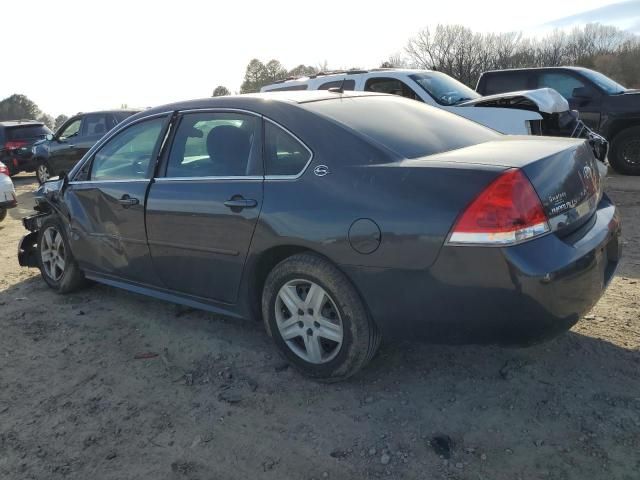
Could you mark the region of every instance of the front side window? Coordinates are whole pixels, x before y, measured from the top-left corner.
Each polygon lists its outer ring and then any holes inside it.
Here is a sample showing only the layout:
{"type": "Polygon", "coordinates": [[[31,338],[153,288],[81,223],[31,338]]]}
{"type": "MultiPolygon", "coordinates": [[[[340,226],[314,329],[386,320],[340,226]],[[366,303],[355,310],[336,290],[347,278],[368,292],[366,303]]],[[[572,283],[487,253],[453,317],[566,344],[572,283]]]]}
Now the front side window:
{"type": "Polygon", "coordinates": [[[365,85],[365,91],[392,94],[415,100],[423,101],[410,87],[400,80],[393,78],[369,78],[365,85]]]}
{"type": "Polygon", "coordinates": [[[626,92],[626,87],[625,87],[599,72],[588,69],[580,69],[580,72],[586,77],[597,85],[608,94],[612,95],[615,94],[620,94],[626,92]]]}
{"type": "Polygon", "coordinates": [[[464,101],[475,99],[481,97],[478,93],[458,81],[447,75],[439,72],[423,73],[410,75],[410,78],[414,80],[422,88],[438,103],[442,105],[449,106],[455,105],[464,101]]]}
{"type": "Polygon", "coordinates": [[[81,120],[82,119],[78,118],[73,120],[65,126],[63,128],[58,135],[58,140],[65,140],[78,135],[80,131],[81,124],[81,120]]]}
{"type": "Polygon", "coordinates": [[[265,126],[266,151],[265,154],[265,175],[276,175],[295,176],[300,174],[304,169],[311,158],[311,154],[305,146],[300,143],[297,139],[281,128],[266,121],[265,126]]]}
{"type": "Polygon", "coordinates": [[[585,84],[577,78],[565,73],[541,73],[539,77],[538,86],[539,88],[546,87],[551,88],[555,90],[566,99],[572,98],[574,89],[576,88],[585,87],[585,84]]]}
{"type": "Polygon", "coordinates": [[[156,149],[166,118],[155,118],[137,123],[120,132],[103,145],[101,149],[95,154],[91,168],[90,180],[123,180],[148,178],[149,165],[156,149]]]}
{"type": "Polygon", "coordinates": [[[259,117],[240,113],[224,112],[187,113],[182,117],[175,135],[169,156],[166,173],[166,177],[212,177],[243,176],[261,173],[259,166],[260,146],[259,134],[261,121],[259,117]]]}

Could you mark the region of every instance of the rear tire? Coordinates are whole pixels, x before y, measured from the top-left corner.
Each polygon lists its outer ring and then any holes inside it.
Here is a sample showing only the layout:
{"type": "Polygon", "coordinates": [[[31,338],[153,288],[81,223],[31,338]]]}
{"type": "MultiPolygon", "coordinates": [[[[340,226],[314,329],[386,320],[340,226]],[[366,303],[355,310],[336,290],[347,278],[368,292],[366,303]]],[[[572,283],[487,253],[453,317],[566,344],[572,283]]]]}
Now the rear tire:
{"type": "Polygon", "coordinates": [[[338,381],[354,375],[370,361],[380,344],[380,336],[359,295],[347,277],[331,263],[316,254],[305,253],[292,256],[279,263],[267,276],[262,297],[262,312],[267,332],[273,339],[281,353],[293,366],[307,376],[326,381],[338,381]]]}
{"type": "Polygon", "coordinates": [[[627,175],[640,175],[640,126],[625,129],[616,135],[613,140],[610,151],[609,160],[613,169],[619,173],[627,175]]]}
{"type": "Polygon", "coordinates": [[[49,287],[61,294],[73,292],[83,287],[87,282],[72,254],[64,229],[60,221],[53,216],[44,221],[38,233],[37,254],[37,261],[42,277],[49,287]]]}
{"type": "Polygon", "coordinates": [[[6,218],[7,214],[7,209],[5,208],[0,208],[0,222],[1,222],[6,218]]]}
{"type": "Polygon", "coordinates": [[[41,186],[46,181],[54,176],[52,171],[47,161],[45,160],[38,162],[36,170],[36,176],[39,183],[41,186]]]}

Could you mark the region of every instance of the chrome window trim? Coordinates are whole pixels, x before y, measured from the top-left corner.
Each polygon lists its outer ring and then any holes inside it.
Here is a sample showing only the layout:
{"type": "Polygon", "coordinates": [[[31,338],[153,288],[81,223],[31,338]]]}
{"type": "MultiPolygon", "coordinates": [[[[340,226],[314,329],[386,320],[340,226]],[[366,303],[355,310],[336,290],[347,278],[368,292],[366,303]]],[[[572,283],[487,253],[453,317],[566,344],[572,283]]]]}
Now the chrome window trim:
{"type": "MultiPolygon", "coordinates": [[[[277,122],[263,115],[264,120],[272,124],[281,129],[291,136],[296,140],[306,149],[309,154],[309,159],[305,165],[299,173],[295,175],[265,175],[264,178],[266,180],[294,180],[299,178],[304,174],[311,163],[314,157],[314,153],[301,139],[288,129],[277,122]]],[[[266,145],[267,140],[266,134],[264,140],[266,145]]],[[[265,159],[265,174],[266,172],[266,157],[265,159]]]]}
{"type": "Polygon", "coordinates": [[[154,178],[154,181],[159,183],[166,182],[193,181],[227,181],[246,180],[255,181],[257,180],[262,181],[264,177],[262,176],[200,176],[196,177],[158,177],[154,178]]]}
{"type": "Polygon", "coordinates": [[[83,184],[91,184],[114,183],[120,183],[125,182],[129,183],[134,182],[138,183],[145,182],[149,182],[152,180],[149,178],[143,178],[145,179],[135,178],[129,179],[123,178],[125,179],[119,179],[97,180],[93,180],[71,181],[70,180],[69,185],[83,184]]]}
{"type": "Polygon", "coordinates": [[[248,114],[258,117],[262,117],[264,116],[256,112],[239,108],[225,107],[204,107],[202,108],[197,108],[181,110],[178,110],[178,113],[182,114],[187,113],[200,113],[209,112],[213,113],[218,112],[234,112],[248,114]]]}
{"type": "MultiPolygon", "coordinates": [[[[70,173],[70,176],[75,177],[75,176],[95,154],[102,146],[123,130],[140,122],[158,117],[166,116],[173,113],[173,110],[170,110],[148,115],[141,117],[129,123],[126,123],[128,118],[119,123],[94,145],[89,150],[85,155],[73,168],[70,173]]],[[[77,181],[73,180],[68,183],[83,182],[88,182],[86,181],[77,181]]]]}

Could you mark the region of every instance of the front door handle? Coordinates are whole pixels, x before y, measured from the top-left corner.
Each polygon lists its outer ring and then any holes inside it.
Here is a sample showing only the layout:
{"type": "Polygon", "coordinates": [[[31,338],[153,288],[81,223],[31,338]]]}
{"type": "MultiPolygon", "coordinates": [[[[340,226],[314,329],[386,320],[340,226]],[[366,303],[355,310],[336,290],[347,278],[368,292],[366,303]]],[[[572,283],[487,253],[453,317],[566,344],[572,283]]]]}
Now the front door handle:
{"type": "Polygon", "coordinates": [[[224,205],[232,209],[236,209],[240,210],[246,208],[253,208],[257,206],[257,201],[253,199],[245,199],[240,196],[235,196],[230,199],[224,202],[224,205]]]}
{"type": "Polygon", "coordinates": [[[128,196],[130,195],[125,194],[117,201],[125,208],[129,208],[127,207],[139,204],[139,200],[136,198],[128,196]]]}

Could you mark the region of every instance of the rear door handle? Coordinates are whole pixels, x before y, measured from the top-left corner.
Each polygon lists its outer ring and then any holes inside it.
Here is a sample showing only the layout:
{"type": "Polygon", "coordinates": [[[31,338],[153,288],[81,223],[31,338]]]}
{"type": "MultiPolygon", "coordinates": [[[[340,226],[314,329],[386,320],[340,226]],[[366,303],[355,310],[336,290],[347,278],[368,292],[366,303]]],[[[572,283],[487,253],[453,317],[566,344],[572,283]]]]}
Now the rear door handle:
{"type": "Polygon", "coordinates": [[[139,204],[139,200],[136,198],[128,196],[130,195],[124,194],[118,201],[123,207],[127,208],[127,207],[139,204]]]}
{"type": "Polygon", "coordinates": [[[242,197],[235,197],[235,196],[230,199],[224,202],[224,205],[232,209],[236,209],[253,208],[257,206],[257,201],[253,199],[245,199],[242,197]]]}

